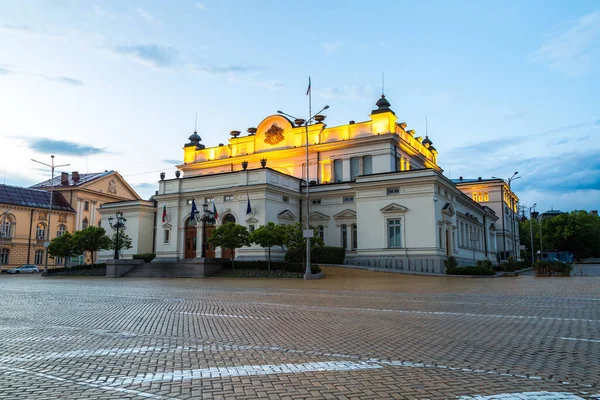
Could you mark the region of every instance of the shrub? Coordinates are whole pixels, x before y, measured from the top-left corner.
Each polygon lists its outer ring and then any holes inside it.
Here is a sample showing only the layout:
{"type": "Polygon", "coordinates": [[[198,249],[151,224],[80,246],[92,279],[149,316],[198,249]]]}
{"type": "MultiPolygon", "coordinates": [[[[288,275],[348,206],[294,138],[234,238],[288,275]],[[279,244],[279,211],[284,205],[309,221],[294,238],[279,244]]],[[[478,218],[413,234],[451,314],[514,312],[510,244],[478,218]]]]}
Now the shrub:
{"type": "MultiPolygon", "coordinates": [[[[292,263],[276,261],[271,261],[271,271],[281,271],[301,273],[305,273],[305,264],[299,263],[292,263]]],[[[268,261],[256,260],[258,261],[238,261],[235,263],[236,269],[251,270],[268,270],[268,261]]],[[[230,260],[222,264],[224,270],[228,270],[233,269],[230,260]]],[[[311,273],[315,274],[321,272],[321,269],[316,265],[311,265],[311,273]]]]}
{"type": "Polygon", "coordinates": [[[495,272],[490,268],[483,267],[479,266],[469,266],[465,267],[450,267],[446,269],[446,274],[453,275],[475,275],[482,276],[495,275],[495,272]]]}
{"type": "Polygon", "coordinates": [[[67,268],[63,267],[59,267],[51,268],[48,269],[48,274],[61,273],[61,272],[70,271],[84,270],[101,269],[106,269],[106,264],[104,263],[99,263],[97,264],[85,264],[72,266],[67,268]]]}
{"type": "Polygon", "coordinates": [[[489,260],[478,260],[476,264],[477,266],[478,267],[490,269],[493,269],[493,263],[489,260]]]}
{"type": "Polygon", "coordinates": [[[561,276],[566,277],[570,276],[572,268],[571,264],[565,264],[561,262],[553,262],[545,260],[539,260],[533,266],[536,276],[561,276]]]}
{"type": "Polygon", "coordinates": [[[448,269],[456,268],[458,267],[458,263],[455,257],[453,256],[449,256],[444,262],[445,267],[448,269]]]}
{"type": "Polygon", "coordinates": [[[154,253],[143,253],[139,254],[135,254],[133,255],[133,259],[140,259],[147,263],[150,263],[156,256],[156,254],[154,253]]]}
{"type": "MultiPolygon", "coordinates": [[[[332,264],[343,264],[345,259],[345,249],[341,247],[327,246],[322,247],[316,247],[311,249],[311,263],[332,264]]],[[[306,248],[297,248],[295,249],[289,249],[286,253],[284,260],[289,263],[302,263],[305,257],[306,248]]]]}

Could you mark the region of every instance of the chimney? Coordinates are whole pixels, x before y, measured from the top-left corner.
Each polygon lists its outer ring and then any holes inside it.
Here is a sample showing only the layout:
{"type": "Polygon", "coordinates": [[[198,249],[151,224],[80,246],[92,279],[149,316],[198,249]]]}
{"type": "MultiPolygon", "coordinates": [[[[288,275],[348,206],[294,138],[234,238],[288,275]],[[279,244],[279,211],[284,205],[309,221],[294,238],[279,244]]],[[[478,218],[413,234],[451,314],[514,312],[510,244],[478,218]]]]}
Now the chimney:
{"type": "Polygon", "coordinates": [[[74,182],[78,182],[80,177],[79,178],[79,174],[78,171],[73,171],[72,174],[72,178],[74,182]]]}
{"type": "Polygon", "coordinates": [[[68,185],[69,180],[67,172],[61,172],[61,185],[68,185]]]}

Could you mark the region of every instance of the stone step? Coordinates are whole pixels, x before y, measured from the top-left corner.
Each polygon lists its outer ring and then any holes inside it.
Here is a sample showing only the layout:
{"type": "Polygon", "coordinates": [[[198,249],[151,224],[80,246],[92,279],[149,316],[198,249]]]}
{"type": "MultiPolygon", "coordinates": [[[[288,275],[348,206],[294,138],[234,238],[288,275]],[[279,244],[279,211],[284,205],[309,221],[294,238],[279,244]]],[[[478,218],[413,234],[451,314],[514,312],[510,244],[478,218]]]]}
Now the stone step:
{"type": "Polygon", "coordinates": [[[143,264],[128,272],[124,277],[133,278],[184,278],[193,277],[193,266],[180,266],[174,267],[171,263],[170,265],[154,264],[143,264]]]}

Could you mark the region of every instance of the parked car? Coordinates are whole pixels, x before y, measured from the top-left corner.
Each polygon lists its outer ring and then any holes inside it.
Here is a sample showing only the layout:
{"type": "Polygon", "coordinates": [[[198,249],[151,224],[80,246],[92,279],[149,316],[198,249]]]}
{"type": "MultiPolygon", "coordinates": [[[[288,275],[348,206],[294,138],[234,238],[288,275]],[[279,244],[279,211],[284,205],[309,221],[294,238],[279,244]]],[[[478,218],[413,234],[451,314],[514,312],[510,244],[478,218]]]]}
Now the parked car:
{"type": "Polygon", "coordinates": [[[34,265],[23,265],[17,268],[13,268],[6,271],[6,272],[10,274],[31,273],[38,273],[39,271],[38,267],[34,265]]]}

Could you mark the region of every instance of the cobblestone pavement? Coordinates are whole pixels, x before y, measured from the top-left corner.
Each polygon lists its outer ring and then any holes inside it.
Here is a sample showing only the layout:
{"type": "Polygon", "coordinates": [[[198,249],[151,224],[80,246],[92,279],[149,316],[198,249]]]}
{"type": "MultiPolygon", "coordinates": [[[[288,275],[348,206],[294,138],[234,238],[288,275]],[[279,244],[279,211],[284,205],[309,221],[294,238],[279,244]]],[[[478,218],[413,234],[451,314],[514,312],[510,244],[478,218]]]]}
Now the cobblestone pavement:
{"type": "Polygon", "coordinates": [[[0,275],[0,399],[197,399],[280,399],[347,398],[572,399],[600,397],[600,277],[546,278],[525,277],[482,279],[414,276],[325,268],[327,279],[316,281],[285,279],[141,279],[79,278],[0,275]]]}

